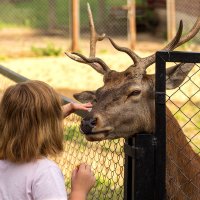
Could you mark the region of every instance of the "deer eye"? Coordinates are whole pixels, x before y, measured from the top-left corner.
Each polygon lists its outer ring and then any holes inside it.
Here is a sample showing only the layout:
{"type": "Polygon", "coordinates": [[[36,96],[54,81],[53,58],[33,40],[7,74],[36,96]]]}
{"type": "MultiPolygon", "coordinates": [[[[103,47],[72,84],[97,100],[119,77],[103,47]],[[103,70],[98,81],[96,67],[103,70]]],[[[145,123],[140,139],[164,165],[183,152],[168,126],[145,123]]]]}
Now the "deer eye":
{"type": "Polygon", "coordinates": [[[97,103],[97,99],[96,98],[92,100],[92,103],[97,103]]]}
{"type": "Polygon", "coordinates": [[[128,96],[128,98],[132,96],[138,96],[141,92],[141,90],[135,90],[131,92],[128,96]]]}

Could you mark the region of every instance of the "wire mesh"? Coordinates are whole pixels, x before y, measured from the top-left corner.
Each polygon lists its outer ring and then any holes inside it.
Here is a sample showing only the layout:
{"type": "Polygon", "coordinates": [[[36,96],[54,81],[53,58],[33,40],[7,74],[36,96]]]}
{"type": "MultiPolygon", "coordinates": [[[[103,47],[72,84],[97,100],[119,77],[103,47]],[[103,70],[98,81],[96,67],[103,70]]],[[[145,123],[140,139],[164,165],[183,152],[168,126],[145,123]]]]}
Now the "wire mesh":
{"type": "MultiPolygon", "coordinates": [[[[111,36],[118,36],[127,37],[129,28],[128,23],[128,11],[133,1],[126,1],[122,0],[112,1],[110,0],[106,1],[95,1],[89,0],[93,13],[96,26],[98,32],[104,32],[111,36]]],[[[147,0],[135,0],[136,9],[136,13],[135,11],[136,19],[135,18],[137,30],[138,32],[145,31],[152,31],[158,24],[158,19],[152,3],[151,1],[147,0]]],[[[87,9],[84,1],[80,1],[80,9],[81,19],[80,23],[82,32],[89,33],[88,24],[87,9]]]]}
{"type": "Polygon", "coordinates": [[[79,131],[78,123],[79,124],[81,119],[77,115],[73,114],[66,119],[65,124],[65,133],[64,137],[65,139],[64,148],[64,152],[61,156],[54,158],[60,167],[65,177],[66,181],[66,186],[69,194],[70,193],[71,187],[70,176],[71,178],[71,171],[81,163],[87,163],[91,165],[95,175],[96,179],[96,184],[92,190],[89,194],[88,199],[119,199],[123,199],[124,194],[123,193],[124,161],[124,157],[123,148],[124,140],[120,139],[111,141],[95,142],[88,142],[84,137],[79,131]]]}
{"type": "MultiPolygon", "coordinates": [[[[194,24],[196,20],[199,15],[200,5],[199,0],[193,0],[190,2],[186,0],[181,1],[177,0],[175,0],[176,17],[177,27],[180,20],[183,20],[183,34],[188,32],[192,27],[194,24]]],[[[192,40],[187,43],[187,49],[190,45],[192,49],[192,46],[196,43],[200,43],[200,33],[198,33],[196,37],[192,40]]]]}
{"type": "Polygon", "coordinates": [[[174,130],[173,135],[168,132],[167,143],[167,160],[168,164],[166,174],[168,182],[168,191],[171,190],[170,193],[173,194],[169,199],[182,199],[187,200],[191,199],[194,200],[199,199],[200,193],[199,175],[200,167],[199,161],[200,161],[199,155],[200,151],[200,103],[199,99],[200,95],[200,63],[195,63],[193,68],[182,84],[177,88],[173,90],[167,92],[167,105],[174,116],[170,118],[168,118],[168,123],[172,125],[174,130]],[[174,117],[178,122],[181,127],[177,126],[173,119],[174,117]]]}

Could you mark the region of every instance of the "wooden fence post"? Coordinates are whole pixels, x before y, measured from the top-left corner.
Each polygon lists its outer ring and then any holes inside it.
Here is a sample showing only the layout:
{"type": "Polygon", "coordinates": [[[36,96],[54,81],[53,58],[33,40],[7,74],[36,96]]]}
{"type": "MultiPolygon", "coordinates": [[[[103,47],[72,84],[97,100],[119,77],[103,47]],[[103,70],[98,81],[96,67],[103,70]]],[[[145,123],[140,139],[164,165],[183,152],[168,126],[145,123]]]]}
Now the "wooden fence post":
{"type": "Polygon", "coordinates": [[[136,4],[135,0],[127,0],[128,12],[128,39],[130,42],[130,47],[131,49],[135,49],[136,39],[136,4]]]}
{"type": "Polygon", "coordinates": [[[176,33],[176,17],[175,0],[167,0],[167,38],[169,42],[174,37],[176,33]]]}
{"type": "Polygon", "coordinates": [[[71,49],[72,51],[76,51],[79,50],[79,37],[80,27],[79,10],[79,0],[71,0],[71,15],[72,25],[71,34],[72,40],[71,49]]]}

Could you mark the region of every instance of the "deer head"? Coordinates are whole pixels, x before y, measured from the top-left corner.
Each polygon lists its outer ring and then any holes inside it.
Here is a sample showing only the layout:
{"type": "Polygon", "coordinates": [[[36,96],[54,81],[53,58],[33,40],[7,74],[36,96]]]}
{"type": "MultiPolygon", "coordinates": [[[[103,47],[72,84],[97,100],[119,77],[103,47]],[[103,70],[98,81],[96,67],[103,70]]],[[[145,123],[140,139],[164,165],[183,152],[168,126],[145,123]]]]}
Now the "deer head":
{"type": "MultiPolygon", "coordinates": [[[[154,93],[154,75],[150,75],[146,74],[146,69],[155,62],[155,54],[152,55],[145,58],[140,57],[132,51],[130,49],[118,46],[110,37],[106,37],[105,34],[98,36],[95,30],[92,15],[88,4],[88,11],[89,15],[91,32],[90,43],[90,57],[88,58],[78,53],[66,53],[67,56],[78,62],[88,64],[95,69],[95,70],[103,75],[104,85],[95,91],[86,91],[74,95],[75,99],[83,103],[90,101],[93,105],[91,112],[81,121],[81,130],[85,135],[87,140],[91,141],[95,141],[107,139],[112,139],[121,137],[125,138],[144,131],[150,133],[154,133],[154,104],[155,100],[154,93]],[[95,57],[96,42],[105,38],[106,38],[110,41],[114,48],[129,55],[133,62],[134,63],[121,73],[110,69],[102,59],[95,57]]],[[[166,85],[167,89],[173,89],[179,86],[183,81],[194,65],[181,63],[167,69],[167,78],[166,85]]],[[[188,41],[196,35],[200,28],[200,16],[197,21],[189,33],[183,37],[181,37],[182,33],[183,25],[182,21],[181,21],[176,35],[172,41],[162,49],[164,50],[171,51],[182,44],[188,41]]]]}

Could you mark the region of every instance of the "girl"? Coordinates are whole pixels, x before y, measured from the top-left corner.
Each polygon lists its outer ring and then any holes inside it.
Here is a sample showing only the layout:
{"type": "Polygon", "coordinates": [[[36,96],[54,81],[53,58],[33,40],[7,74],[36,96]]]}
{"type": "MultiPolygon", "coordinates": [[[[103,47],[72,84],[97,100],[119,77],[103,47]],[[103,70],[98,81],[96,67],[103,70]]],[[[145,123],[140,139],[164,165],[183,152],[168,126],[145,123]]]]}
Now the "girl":
{"type": "MultiPolygon", "coordinates": [[[[18,84],[8,87],[3,96],[0,105],[0,200],[66,200],[67,196],[65,186],[64,178],[61,171],[55,163],[47,158],[48,155],[55,155],[59,153],[63,150],[63,118],[78,109],[81,110],[87,110],[93,106],[89,103],[85,104],[68,104],[61,107],[61,100],[58,94],[50,86],[43,82],[39,81],[29,81],[18,84]]],[[[86,164],[82,164],[72,172],[72,191],[70,197],[71,200],[85,200],[88,193],[95,183],[95,179],[90,166],[86,164]]]]}

